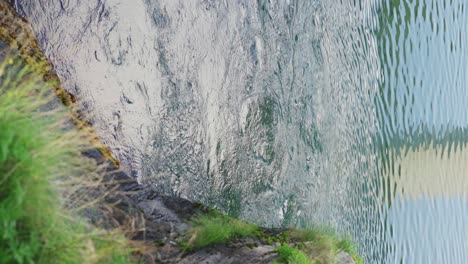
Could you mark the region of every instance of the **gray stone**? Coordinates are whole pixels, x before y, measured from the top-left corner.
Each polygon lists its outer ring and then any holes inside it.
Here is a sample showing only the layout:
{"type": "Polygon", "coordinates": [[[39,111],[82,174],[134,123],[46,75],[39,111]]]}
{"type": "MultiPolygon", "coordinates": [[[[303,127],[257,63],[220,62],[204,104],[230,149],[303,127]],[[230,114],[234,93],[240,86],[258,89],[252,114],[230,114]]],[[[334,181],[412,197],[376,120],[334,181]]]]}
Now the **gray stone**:
{"type": "Polygon", "coordinates": [[[203,249],[195,252],[181,259],[178,263],[189,264],[201,263],[212,264],[225,263],[229,263],[236,264],[234,263],[245,264],[270,263],[274,260],[278,258],[273,246],[265,245],[259,246],[252,248],[245,247],[237,248],[233,248],[221,245],[208,249],[203,249]]]}
{"type": "Polygon", "coordinates": [[[347,253],[343,251],[341,251],[336,257],[336,264],[355,264],[355,262],[351,256],[347,253]]]}

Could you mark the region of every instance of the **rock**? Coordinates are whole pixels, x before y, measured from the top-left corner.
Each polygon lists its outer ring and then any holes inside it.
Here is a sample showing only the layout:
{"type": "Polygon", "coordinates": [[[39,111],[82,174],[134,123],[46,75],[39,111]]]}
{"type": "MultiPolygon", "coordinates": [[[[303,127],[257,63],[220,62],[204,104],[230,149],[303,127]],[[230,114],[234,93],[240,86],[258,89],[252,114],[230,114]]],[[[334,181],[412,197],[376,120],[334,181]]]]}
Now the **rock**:
{"type": "MultiPolygon", "coordinates": [[[[177,242],[183,240],[190,225],[190,218],[210,211],[199,203],[194,203],[182,198],[163,196],[152,190],[147,190],[139,185],[135,187],[135,180],[120,171],[116,171],[107,176],[108,182],[118,182],[118,190],[134,190],[128,194],[117,193],[108,197],[107,201],[111,203],[119,202],[117,206],[127,213],[125,217],[134,217],[141,215],[145,223],[145,232],[135,234],[132,238],[148,242],[154,245],[154,252],[151,258],[147,258],[146,263],[241,263],[245,264],[252,263],[270,263],[279,257],[273,245],[265,245],[259,238],[236,239],[224,245],[216,245],[191,252],[182,250],[177,242]]],[[[119,223],[123,222],[122,215],[114,215],[119,223]]],[[[87,155],[99,161],[100,155],[87,155]]],[[[268,233],[276,233],[279,231],[271,229],[268,233]]]]}
{"type": "Polygon", "coordinates": [[[203,263],[209,264],[228,263],[250,264],[263,263],[270,263],[274,260],[278,258],[278,256],[273,246],[265,245],[260,246],[252,248],[245,247],[239,248],[234,248],[227,247],[223,245],[219,245],[208,249],[203,249],[195,252],[181,259],[178,263],[188,264],[203,263]]]}
{"type": "Polygon", "coordinates": [[[343,251],[341,251],[336,257],[336,264],[355,264],[355,262],[351,256],[347,253],[343,251]]]}
{"type": "Polygon", "coordinates": [[[167,208],[162,202],[160,199],[157,199],[153,200],[143,201],[137,204],[140,209],[144,212],[145,216],[149,218],[150,220],[158,222],[163,222],[168,223],[177,224],[181,223],[181,221],[175,213],[167,208]]]}

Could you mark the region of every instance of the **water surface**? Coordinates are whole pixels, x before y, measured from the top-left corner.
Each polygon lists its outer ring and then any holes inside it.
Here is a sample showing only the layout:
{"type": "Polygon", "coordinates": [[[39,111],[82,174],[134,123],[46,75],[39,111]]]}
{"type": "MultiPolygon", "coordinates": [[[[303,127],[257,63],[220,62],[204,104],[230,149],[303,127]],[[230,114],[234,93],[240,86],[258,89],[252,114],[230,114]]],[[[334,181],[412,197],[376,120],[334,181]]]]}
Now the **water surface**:
{"type": "Polygon", "coordinates": [[[54,2],[45,1],[17,1],[16,6],[30,21],[46,53],[52,61],[66,89],[77,95],[83,108],[88,110],[103,141],[109,145],[123,163],[125,170],[149,187],[165,193],[200,201],[235,216],[268,226],[306,226],[327,224],[353,236],[358,242],[360,251],[369,263],[463,263],[468,252],[466,215],[468,211],[467,180],[468,155],[466,151],[468,116],[464,107],[468,101],[466,65],[467,17],[463,0],[379,1],[324,0],[236,1],[113,0],[103,1],[63,0],[54,2]]]}

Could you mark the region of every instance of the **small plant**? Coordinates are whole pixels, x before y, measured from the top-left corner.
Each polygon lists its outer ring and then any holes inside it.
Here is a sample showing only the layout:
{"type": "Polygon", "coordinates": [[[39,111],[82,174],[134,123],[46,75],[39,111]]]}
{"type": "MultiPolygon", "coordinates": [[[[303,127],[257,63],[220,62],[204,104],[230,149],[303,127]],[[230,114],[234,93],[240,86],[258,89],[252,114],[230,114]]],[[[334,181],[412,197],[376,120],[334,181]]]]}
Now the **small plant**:
{"type": "Polygon", "coordinates": [[[275,250],[279,253],[280,257],[279,261],[282,263],[289,264],[309,264],[310,262],[306,254],[303,252],[297,249],[287,245],[281,245],[283,246],[275,247],[277,248],[275,250]]]}
{"type": "Polygon", "coordinates": [[[305,252],[311,253],[308,255],[314,256],[313,260],[318,263],[326,263],[333,259],[341,251],[348,253],[357,264],[363,263],[362,259],[358,254],[355,244],[348,238],[340,238],[335,231],[329,228],[324,228],[320,228],[302,229],[304,230],[294,229],[290,230],[288,234],[291,240],[295,242],[299,242],[298,246],[305,252]]]}
{"type": "Polygon", "coordinates": [[[255,225],[249,224],[239,220],[215,212],[211,212],[205,215],[201,214],[195,217],[192,221],[192,227],[189,232],[190,238],[187,244],[187,248],[194,249],[202,248],[210,245],[224,243],[232,239],[257,235],[258,229],[255,225]]]}
{"type": "Polygon", "coordinates": [[[336,244],[336,247],[340,250],[347,253],[352,257],[356,264],[361,264],[363,263],[363,259],[358,255],[356,247],[354,243],[349,239],[341,239],[343,240],[339,240],[336,244]]]}

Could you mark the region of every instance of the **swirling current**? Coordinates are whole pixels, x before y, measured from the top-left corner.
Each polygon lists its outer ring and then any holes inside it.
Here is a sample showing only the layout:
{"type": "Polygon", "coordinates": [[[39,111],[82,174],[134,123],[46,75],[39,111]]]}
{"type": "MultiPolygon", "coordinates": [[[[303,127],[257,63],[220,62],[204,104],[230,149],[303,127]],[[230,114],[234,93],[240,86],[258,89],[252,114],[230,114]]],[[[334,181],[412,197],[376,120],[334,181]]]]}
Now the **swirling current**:
{"type": "Polygon", "coordinates": [[[76,95],[83,110],[87,111],[103,142],[109,146],[122,163],[125,170],[148,188],[202,202],[234,216],[267,226],[298,226],[329,225],[351,235],[358,243],[359,251],[368,263],[465,263],[468,256],[468,224],[464,220],[468,215],[468,131],[468,90],[467,67],[468,17],[464,0],[387,0],[239,0],[233,1],[199,0],[195,1],[173,0],[44,0],[32,1],[16,0],[16,9],[29,20],[43,49],[52,62],[65,88],[76,95]]]}

